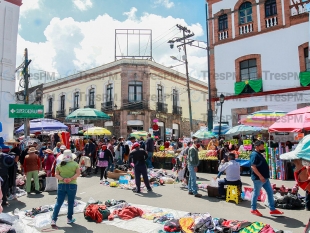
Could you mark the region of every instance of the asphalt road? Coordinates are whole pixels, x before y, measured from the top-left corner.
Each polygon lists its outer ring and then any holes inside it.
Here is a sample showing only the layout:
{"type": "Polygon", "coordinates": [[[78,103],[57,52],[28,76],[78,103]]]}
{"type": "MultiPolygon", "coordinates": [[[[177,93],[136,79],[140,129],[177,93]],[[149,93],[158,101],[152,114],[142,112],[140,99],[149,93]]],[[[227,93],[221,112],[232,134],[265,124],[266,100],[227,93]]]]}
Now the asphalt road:
{"type": "MultiPolygon", "coordinates": [[[[208,196],[206,190],[198,191],[204,196],[201,198],[196,198],[187,194],[186,190],[182,189],[180,184],[173,185],[173,184],[158,187],[154,187],[154,193],[136,194],[129,190],[125,190],[103,186],[99,184],[99,177],[95,175],[94,176],[78,179],[78,187],[77,198],[85,202],[91,197],[96,200],[106,201],[110,199],[121,200],[125,200],[129,203],[147,205],[158,207],[198,213],[209,213],[214,217],[218,217],[233,220],[239,220],[258,221],[266,223],[279,230],[284,230],[296,233],[302,233],[309,218],[309,213],[305,210],[284,210],[286,216],[282,217],[273,217],[269,215],[269,211],[262,203],[258,204],[258,208],[264,216],[258,217],[250,214],[250,201],[244,201],[237,205],[232,202],[228,203],[208,196]]],[[[74,215],[77,223],[71,226],[66,224],[66,216],[60,216],[57,222],[58,230],[53,230],[56,233],[65,232],[72,233],[111,232],[119,233],[132,232],[103,224],[98,224],[86,221],[82,213],[74,215]]],[[[10,202],[10,206],[4,208],[4,212],[12,211],[16,208],[23,210],[29,209],[43,205],[55,203],[56,192],[44,193],[37,195],[33,194],[29,197],[25,196],[10,202]]],[[[199,178],[198,182],[210,184],[210,179],[216,175],[202,173],[198,173],[199,178]]],[[[272,180],[272,183],[276,183],[279,186],[284,185],[288,187],[294,187],[295,181],[284,181],[272,180]]],[[[245,187],[253,184],[248,176],[242,176],[242,181],[245,187]]],[[[42,232],[51,230],[49,227],[44,227],[42,232]]],[[[304,196],[304,191],[299,192],[304,196]]]]}

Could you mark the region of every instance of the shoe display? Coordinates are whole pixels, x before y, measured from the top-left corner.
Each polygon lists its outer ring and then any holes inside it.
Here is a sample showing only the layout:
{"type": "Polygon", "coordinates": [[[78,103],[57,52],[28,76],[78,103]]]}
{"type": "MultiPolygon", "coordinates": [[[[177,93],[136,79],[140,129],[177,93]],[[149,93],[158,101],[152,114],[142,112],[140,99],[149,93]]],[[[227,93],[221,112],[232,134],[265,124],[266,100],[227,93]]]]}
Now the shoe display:
{"type": "Polygon", "coordinates": [[[282,212],[276,209],[277,210],[270,211],[270,215],[275,216],[281,216],[285,213],[283,212],[282,212]]]}
{"type": "Polygon", "coordinates": [[[71,220],[67,219],[67,224],[71,224],[75,222],[77,220],[73,219],[71,220]]]}
{"type": "Polygon", "coordinates": [[[257,216],[262,217],[263,215],[257,210],[251,210],[251,213],[257,216]]]}

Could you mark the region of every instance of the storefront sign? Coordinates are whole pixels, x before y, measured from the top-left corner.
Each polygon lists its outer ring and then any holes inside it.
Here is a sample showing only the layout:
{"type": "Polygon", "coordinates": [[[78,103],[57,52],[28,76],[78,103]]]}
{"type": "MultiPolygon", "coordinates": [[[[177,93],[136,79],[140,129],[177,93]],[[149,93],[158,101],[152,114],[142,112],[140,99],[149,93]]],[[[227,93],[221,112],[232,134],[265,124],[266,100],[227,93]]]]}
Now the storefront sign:
{"type": "Polygon", "coordinates": [[[42,105],[37,105],[19,104],[9,104],[9,118],[44,118],[44,106],[42,105]]]}
{"type": "Polygon", "coordinates": [[[138,111],[131,111],[127,114],[130,115],[144,115],[144,112],[138,111]]]}
{"type": "Polygon", "coordinates": [[[289,135],[289,132],[275,132],[275,135],[289,135]]]}
{"type": "Polygon", "coordinates": [[[243,140],[243,145],[245,150],[252,150],[252,140],[243,140]]]}
{"type": "Polygon", "coordinates": [[[156,114],[156,118],[162,118],[167,119],[168,117],[166,115],[160,114],[156,114]]]}

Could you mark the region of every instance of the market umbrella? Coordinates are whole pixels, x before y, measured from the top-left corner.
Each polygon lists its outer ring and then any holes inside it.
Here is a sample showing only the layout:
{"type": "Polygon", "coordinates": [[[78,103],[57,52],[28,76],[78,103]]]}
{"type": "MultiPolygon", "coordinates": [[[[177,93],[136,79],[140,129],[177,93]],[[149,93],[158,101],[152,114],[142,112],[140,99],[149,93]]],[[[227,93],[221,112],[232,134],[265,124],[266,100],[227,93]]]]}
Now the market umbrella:
{"type": "Polygon", "coordinates": [[[217,135],[212,132],[208,131],[207,127],[206,129],[199,130],[194,134],[192,135],[200,139],[208,139],[213,137],[217,137],[215,136],[217,135]]]}
{"type": "Polygon", "coordinates": [[[261,128],[260,127],[256,127],[244,125],[238,125],[232,128],[228,131],[227,131],[225,135],[232,135],[230,136],[239,135],[246,135],[261,131],[261,128]]]}
{"type": "MultiPolygon", "coordinates": [[[[230,130],[231,127],[229,125],[225,124],[221,124],[221,135],[223,135],[229,130],[230,130]]],[[[213,126],[213,128],[212,132],[217,135],[219,134],[219,124],[217,124],[213,126]]]]}
{"type": "Polygon", "coordinates": [[[88,128],[86,132],[84,132],[84,136],[85,135],[91,136],[90,135],[94,136],[107,135],[111,135],[112,133],[108,130],[106,128],[98,127],[91,127],[93,128],[88,128]]]}
{"type": "MultiPolygon", "coordinates": [[[[52,119],[44,118],[39,118],[41,119],[36,119],[30,120],[30,133],[34,133],[44,131],[50,131],[63,130],[67,130],[68,128],[67,126],[60,122],[56,120],[52,119]]],[[[18,133],[22,133],[24,130],[24,125],[23,125],[14,132],[18,133]]]]}
{"type": "Polygon", "coordinates": [[[304,130],[309,131],[310,129],[310,106],[308,106],[303,108],[292,111],[288,113],[284,116],[277,120],[274,124],[269,127],[269,132],[301,132],[304,130]]]}
{"type": "Polygon", "coordinates": [[[106,120],[111,118],[107,115],[107,114],[96,109],[90,108],[80,108],[82,109],[78,109],[73,112],[66,117],[66,120],[74,120],[78,119],[80,120],[97,119],[101,119],[106,120]]]}
{"type": "Polygon", "coordinates": [[[284,111],[283,111],[263,110],[262,111],[258,111],[253,113],[249,115],[245,118],[239,121],[241,122],[238,122],[244,125],[260,127],[269,127],[274,123],[281,117],[286,115],[288,113],[284,111]]]}
{"type": "Polygon", "coordinates": [[[148,132],[144,131],[137,131],[130,134],[131,137],[136,137],[134,138],[140,139],[140,137],[144,137],[145,138],[148,134],[148,132]]]}

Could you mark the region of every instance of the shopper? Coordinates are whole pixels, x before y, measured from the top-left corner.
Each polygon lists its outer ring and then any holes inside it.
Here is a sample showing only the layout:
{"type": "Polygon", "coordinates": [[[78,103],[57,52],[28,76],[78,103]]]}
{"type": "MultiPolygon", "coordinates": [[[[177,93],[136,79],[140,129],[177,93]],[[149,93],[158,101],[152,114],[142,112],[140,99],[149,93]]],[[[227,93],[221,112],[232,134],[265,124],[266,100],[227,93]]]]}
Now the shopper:
{"type": "Polygon", "coordinates": [[[67,223],[70,224],[75,222],[75,219],[73,219],[74,202],[77,190],[77,179],[80,175],[80,171],[79,166],[74,160],[77,156],[70,151],[72,150],[65,150],[62,156],[61,154],[62,161],[56,168],[56,172],[55,176],[59,181],[58,185],[57,198],[56,204],[53,212],[51,225],[54,227],[56,226],[56,223],[61,206],[62,206],[66,196],[68,196],[68,206],[67,223]]]}
{"type": "Polygon", "coordinates": [[[130,153],[129,157],[129,161],[130,165],[132,162],[134,165],[134,172],[136,185],[136,189],[133,190],[133,192],[138,193],[142,192],[141,191],[140,184],[141,186],[141,175],[142,175],[144,183],[147,188],[147,189],[150,193],[152,190],[150,186],[149,180],[147,174],[146,159],[147,161],[148,156],[146,152],[142,149],[140,149],[140,144],[137,142],[133,144],[131,153],[130,153]]]}
{"type": "Polygon", "coordinates": [[[187,165],[189,172],[188,189],[189,193],[187,194],[192,195],[193,195],[196,197],[200,198],[203,196],[200,194],[198,194],[198,190],[196,182],[196,172],[198,171],[197,166],[199,165],[199,161],[197,145],[198,143],[197,138],[193,138],[194,142],[192,146],[189,149],[187,163],[188,161],[187,165]]]}
{"type": "Polygon", "coordinates": [[[57,142],[56,146],[53,150],[54,155],[58,155],[56,154],[60,153],[60,151],[61,143],[59,142],[57,142]]]}
{"type": "Polygon", "coordinates": [[[36,194],[40,194],[41,193],[40,189],[38,173],[39,175],[39,173],[41,162],[40,164],[40,159],[36,153],[35,154],[36,150],[34,147],[30,147],[28,151],[28,155],[25,157],[23,166],[24,168],[24,172],[26,176],[26,188],[27,194],[30,194],[31,190],[31,182],[32,178],[33,178],[35,186],[35,192],[36,194]]]}
{"type": "Polygon", "coordinates": [[[95,165],[96,152],[96,148],[95,144],[94,144],[92,139],[89,139],[87,144],[85,146],[85,156],[89,156],[91,160],[91,168],[95,168],[96,164],[95,165]]]}
{"type": "Polygon", "coordinates": [[[256,150],[252,152],[250,156],[251,168],[251,178],[253,182],[254,186],[251,202],[251,213],[258,216],[263,216],[257,209],[257,200],[260,193],[262,187],[264,188],[267,194],[269,205],[270,210],[270,214],[274,216],[279,216],[285,214],[275,208],[275,202],[273,196],[273,190],[269,180],[270,176],[269,167],[267,162],[263,155],[261,154],[265,152],[264,146],[264,142],[258,139],[254,144],[256,150]]]}
{"type": "Polygon", "coordinates": [[[100,183],[103,183],[103,176],[105,179],[104,183],[105,182],[107,181],[107,174],[109,166],[109,161],[113,161],[113,157],[111,152],[107,147],[106,145],[103,145],[99,153],[99,156],[96,171],[95,173],[97,173],[97,169],[100,168],[100,183]]]}
{"type": "Polygon", "coordinates": [[[55,161],[56,160],[54,154],[52,150],[48,149],[43,152],[46,154],[44,160],[44,169],[46,173],[47,178],[48,177],[52,176],[52,168],[55,161]]]}
{"type": "Polygon", "coordinates": [[[152,161],[152,159],[154,151],[154,141],[150,133],[149,133],[147,137],[146,143],[145,144],[145,148],[146,146],[145,150],[148,155],[147,162],[146,160],[147,164],[148,169],[149,168],[153,168],[152,161]]]}

